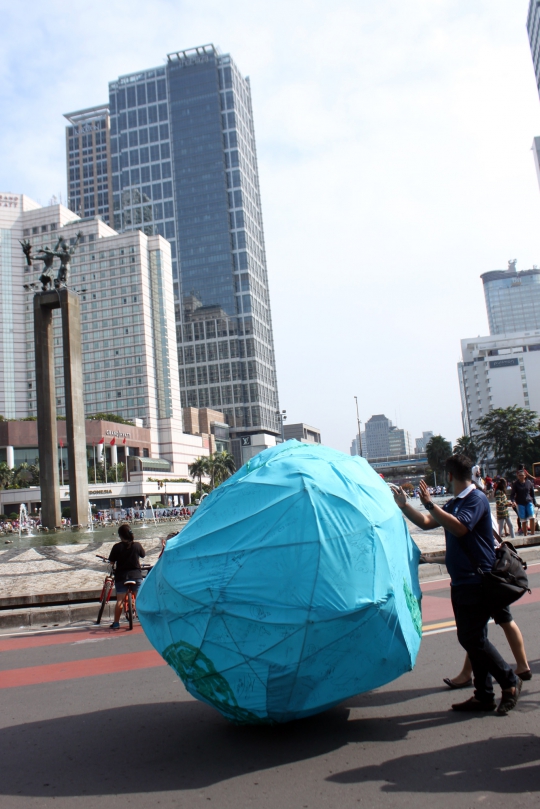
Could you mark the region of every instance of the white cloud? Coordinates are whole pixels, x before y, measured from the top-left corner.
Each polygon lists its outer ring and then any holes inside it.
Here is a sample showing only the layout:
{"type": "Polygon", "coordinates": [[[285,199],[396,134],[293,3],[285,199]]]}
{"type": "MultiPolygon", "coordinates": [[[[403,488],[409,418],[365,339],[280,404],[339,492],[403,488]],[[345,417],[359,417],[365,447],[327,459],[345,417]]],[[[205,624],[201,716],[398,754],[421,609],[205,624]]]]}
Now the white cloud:
{"type": "Polygon", "coordinates": [[[539,103],[525,30],[527,1],[511,5],[504,0],[396,0],[276,1],[272,3],[156,0],[152,2],[96,2],[67,9],[63,2],[0,3],[4,25],[0,61],[2,189],[25,192],[44,203],[65,186],[63,113],[107,100],[107,82],[122,74],[162,63],[167,52],[213,41],[230,54],[252,81],[281,401],[291,420],[305,420],[322,429],[324,441],[346,451],[355,430],[354,394],[358,394],[362,420],[381,411],[417,435],[430,428],[454,440],[461,432],[456,367],[460,338],[487,332],[480,273],[503,266],[516,255],[521,268],[540,262],[538,236],[540,202],[530,149],[533,136],[540,133],[539,103]]]}

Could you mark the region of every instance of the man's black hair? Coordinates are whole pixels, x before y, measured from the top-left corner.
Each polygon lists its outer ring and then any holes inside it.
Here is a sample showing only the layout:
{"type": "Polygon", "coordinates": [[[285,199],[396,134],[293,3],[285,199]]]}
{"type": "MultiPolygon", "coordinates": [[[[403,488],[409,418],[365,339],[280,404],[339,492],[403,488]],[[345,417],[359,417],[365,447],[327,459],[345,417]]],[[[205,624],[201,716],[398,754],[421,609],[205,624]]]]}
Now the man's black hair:
{"type": "Polygon", "coordinates": [[[456,454],[449,457],[445,462],[445,468],[447,472],[451,473],[454,478],[460,482],[471,481],[472,479],[472,471],[473,461],[467,456],[463,454],[456,454]]]}

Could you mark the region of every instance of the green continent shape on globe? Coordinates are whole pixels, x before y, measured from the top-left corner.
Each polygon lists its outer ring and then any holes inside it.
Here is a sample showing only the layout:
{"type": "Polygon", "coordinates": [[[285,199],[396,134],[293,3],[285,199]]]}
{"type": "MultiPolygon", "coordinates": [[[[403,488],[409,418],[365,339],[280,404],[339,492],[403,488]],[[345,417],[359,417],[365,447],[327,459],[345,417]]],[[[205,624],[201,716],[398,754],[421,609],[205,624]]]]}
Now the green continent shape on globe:
{"type": "Polygon", "coordinates": [[[210,659],[199,649],[184,641],[180,641],[170,645],[163,651],[162,656],[166,661],[177,673],[184,683],[204,700],[211,704],[231,721],[236,724],[274,724],[272,720],[262,718],[238,705],[236,698],[228,682],[223,675],[218,672],[210,659]]]}
{"type": "Polygon", "coordinates": [[[422,619],[419,601],[413,593],[407,581],[404,579],[403,589],[408,609],[409,609],[415,630],[421,639],[422,636],[422,619]]]}

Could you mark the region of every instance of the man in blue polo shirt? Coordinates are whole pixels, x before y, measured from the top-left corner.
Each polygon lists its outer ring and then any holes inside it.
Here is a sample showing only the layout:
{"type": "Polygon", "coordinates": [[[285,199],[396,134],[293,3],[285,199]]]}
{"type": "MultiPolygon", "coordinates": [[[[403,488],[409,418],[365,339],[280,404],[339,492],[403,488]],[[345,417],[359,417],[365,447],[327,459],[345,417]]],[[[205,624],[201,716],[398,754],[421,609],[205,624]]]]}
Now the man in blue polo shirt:
{"type": "Polygon", "coordinates": [[[428,530],[440,526],[444,527],[446,540],[446,564],[451,580],[451,597],[459,642],[468,653],[473,670],[475,693],[469,700],[452,705],[453,710],[472,712],[492,711],[496,708],[492,677],[499,683],[503,693],[496,712],[505,715],[516,706],[523,683],[488,639],[487,628],[492,609],[486,602],[482,585],[482,577],[478,570],[490,571],[495,560],[493,532],[489,500],[472,482],[472,461],[460,453],[447,459],[445,466],[449,481],[453,487],[454,498],[441,508],[432,501],[424,481],[420,481],[420,498],[428,513],[422,513],[415,509],[401,489],[394,490],[395,501],[407,518],[421,529],[428,530]]]}

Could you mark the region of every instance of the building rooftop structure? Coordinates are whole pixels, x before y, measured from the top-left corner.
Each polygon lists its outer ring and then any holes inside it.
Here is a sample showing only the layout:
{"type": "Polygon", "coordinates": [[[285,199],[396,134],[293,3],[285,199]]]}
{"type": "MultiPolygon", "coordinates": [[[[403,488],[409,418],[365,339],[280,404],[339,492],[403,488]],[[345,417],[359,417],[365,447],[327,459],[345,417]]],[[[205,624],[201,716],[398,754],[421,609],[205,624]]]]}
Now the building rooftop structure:
{"type": "Polygon", "coordinates": [[[321,443],[321,433],[319,429],[310,426],[304,423],[297,423],[293,424],[284,424],[283,428],[284,438],[286,440],[295,439],[303,443],[321,443]]]}

